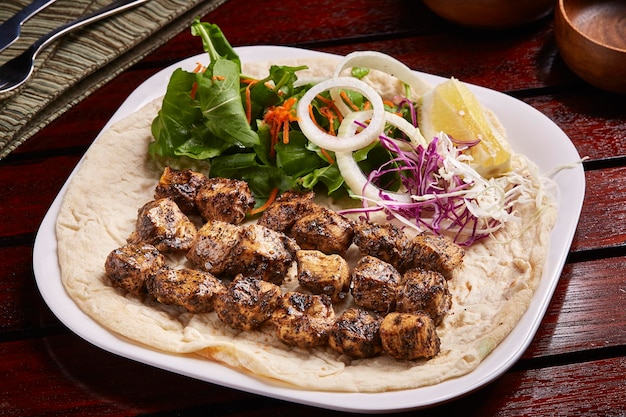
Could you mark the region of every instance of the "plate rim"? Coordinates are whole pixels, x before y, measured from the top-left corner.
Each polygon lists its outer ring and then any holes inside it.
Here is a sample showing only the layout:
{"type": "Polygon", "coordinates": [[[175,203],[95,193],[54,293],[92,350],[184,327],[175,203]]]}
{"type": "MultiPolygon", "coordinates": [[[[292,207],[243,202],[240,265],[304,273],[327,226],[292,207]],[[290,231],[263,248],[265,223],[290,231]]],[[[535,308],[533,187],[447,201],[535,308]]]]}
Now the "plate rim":
{"type": "MultiPolygon", "coordinates": [[[[431,386],[378,393],[352,393],[305,390],[272,383],[268,380],[230,369],[224,365],[203,359],[157,351],[119,336],[105,329],[83,312],[66,293],[61,280],[57,254],[55,226],[62,199],[73,175],[82,163],[82,158],[62,187],[45,216],[36,235],[33,251],[33,266],[36,282],[43,299],[58,319],[73,332],[88,342],[109,352],[148,365],[218,385],[282,400],[323,408],[341,411],[367,413],[408,411],[432,406],[463,396],[488,384],[506,372],[521,357],[532,341],[546,312],[557,285],[578,224],[585,191],[585,176],[581,165],[557,175],[559,185],[570,185],[560,192],[568,199],[567,211],[562,213],[561,203],[556,225],[552,232],[550,250],[539,286],[533,295],[530,306],[508,336],[471,373],[431,386]],[[224,377],[209,378],[216,370],[224,377]],[[561,247],[555,248],[557,242],[561,247]]],[[[164,83],[163,92],[171,71],[186,64],[192,65],[206,54],[199,54],[179,61],[161,70],[147,79],[130,94],[99,133],[95,140],[113,123],[152,100],[155,91],[148,87],[155,83],[164,83]],[[151,90],[149,95],[144,90],[151,90]]],[[[571,141],[561,129],[545,115],[526,103],[500,92],[471,84],[467,84],[479,97],[491,99],[524,110],[550,128],[550,134],[559,137],[559,149],[561,158],[580,160],[580,156],[571,141]]],[[[317,57],[323,56],[342,58],[338,55],[305,49],[282,46],[258,45],[234,48],[243,61],[268,61],[286,58],[317,57]]],[[[415,71],[429,81],[442,81],[446,78],[415,71]]]]}

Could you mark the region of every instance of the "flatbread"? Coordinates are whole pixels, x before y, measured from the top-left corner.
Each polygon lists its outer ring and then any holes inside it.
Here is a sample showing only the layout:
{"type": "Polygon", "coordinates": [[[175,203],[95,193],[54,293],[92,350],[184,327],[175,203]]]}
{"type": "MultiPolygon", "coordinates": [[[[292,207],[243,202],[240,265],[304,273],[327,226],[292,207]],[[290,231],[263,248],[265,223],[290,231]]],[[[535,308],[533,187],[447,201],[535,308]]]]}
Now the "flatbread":
{"type": "MultiPolygon", "coordinates": [[[[63,284],[71,297],[82,310],[102,326],[147,347],[175,354],[199,355],[260,377],[280,381],[302,389],[347,392],[376,392],[414,388],[431,385],[471,372],[511,331],[527,308],[540,280],[549,247],[550,233],[556,218],[556,205],[545,192],[540,210],[533,205],[517,206],[520,221],[511,222],[493,237],[467,248],[463,265],[448,282],[453,298],[452,309],[437,330],[441,340],[441,353],[431,360],[399,361],[385,355],[368,359],[352,360],[328,348],[304,349],[289,347],[278,340],[271,329],[241,332],[229,328],[220,322],[215,313],[193,314],[132,295],[111,286],[104,272],[104,261],[112,250],[123,245],[134,228],[138,208],[152,199],[162,169],[147,154],[148,143],[152,140],[150,126],[162,100],[156,100],[135,113],[113,125],[98,138],[73,176],[63,200],[57,222],[58,255],[63,284]]],[[[295,65],[305,63],[311,67],[310,76],[331,74],[335,61],[314,59],[282,62],[276,64],[295,65]]],[[[245,67],[247,74],[261,77],[270,65],[263,63],[245,67]]],[[[529,163],[524,157],[514,156],[513,165],[522,166],[529,163]]]]}

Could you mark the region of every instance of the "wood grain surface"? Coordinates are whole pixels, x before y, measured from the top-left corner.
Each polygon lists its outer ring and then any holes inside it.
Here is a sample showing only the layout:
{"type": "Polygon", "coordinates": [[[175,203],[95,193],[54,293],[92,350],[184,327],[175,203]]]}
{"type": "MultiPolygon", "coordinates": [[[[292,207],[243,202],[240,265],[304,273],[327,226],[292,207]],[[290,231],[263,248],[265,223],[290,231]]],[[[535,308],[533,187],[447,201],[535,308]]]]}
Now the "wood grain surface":
{"type": "MultiPolygon", "coordinates": [[[[359,50],[380,50],[401,60],[414,69],[444,76],[450,76],[510,94],[539,110],[564,130],[585,160],[586,193],[581,216],[566,264],[553,297],[535,338],[518,363],[494,382],[462,398],[435,407],[406,414],[419,416],[626,415],[626,202],[626,115],[624,98],[595,89],[577,78],[562,61],[554,41],[552,16],[518,29],[495,31],[468,30],[448,23],[435,16],[420,1],[390,0],[292,2],[275,0],[229,0],[202,19],[219,25],[234,46],[269,44],[293,46],[341,54],[359,50]]],[[[143,365],[101,350],[72,333],[48,309],[37,289],[32,268],[32,246],[39,226],[52,201],[87,148],[123,100],[149,76],[176,61],[202,51],[198,40],[185,31],[90,95],[0,162],[0,396],[0,415],[13,416],[276,416],[319,416],[321,409],[267,398],[209,384],[143,365]]],[[[323,411],[328,416],[350,415],[336,411],[323,411]]]]}

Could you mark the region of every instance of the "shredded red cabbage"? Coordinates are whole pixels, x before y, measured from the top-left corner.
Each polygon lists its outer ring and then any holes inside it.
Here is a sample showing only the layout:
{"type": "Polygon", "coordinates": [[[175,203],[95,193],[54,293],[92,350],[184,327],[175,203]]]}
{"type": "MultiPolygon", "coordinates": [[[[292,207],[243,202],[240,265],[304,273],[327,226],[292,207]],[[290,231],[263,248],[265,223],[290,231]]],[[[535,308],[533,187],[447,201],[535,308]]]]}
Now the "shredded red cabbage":
{"type": "Polygon", "coordinates": [[[398,174],[408,194],[414,197],[408,202],[396,201],[386,193],[380,192],[380,201],[377,206],[370,207],[365,200],[361,212],[368,216],[371,212],[384,210],[389,219],[399,218],[405,222],[413,222],[419,230],[429,229],[436,234],[451,235],[457,244],[467,246],[480,239],[489,235],[488,231],[498,224],[498,220],[492,219],[485,223],[485,219],[480,219],[473,215],[466,204],[467,198],[462,191],[471,187],[473,182],[466,182],[460,175],[448,175],[446,179],[441,173],[445,159],[437,152],[439,139],[435,138],[427,147],[420,145],[416,147],[407,143],[402,145],[410,145],[410,150],[405,150],[399,146],[396,141],[385,136],[380,136],[380,144],[396,156],[369,174],[368,181],[383,189],[386,185],[380,183],[385,174],[394,173],[398,174]],[[414,196],[425,196],[427,198],[419,199],[414,196]]]}

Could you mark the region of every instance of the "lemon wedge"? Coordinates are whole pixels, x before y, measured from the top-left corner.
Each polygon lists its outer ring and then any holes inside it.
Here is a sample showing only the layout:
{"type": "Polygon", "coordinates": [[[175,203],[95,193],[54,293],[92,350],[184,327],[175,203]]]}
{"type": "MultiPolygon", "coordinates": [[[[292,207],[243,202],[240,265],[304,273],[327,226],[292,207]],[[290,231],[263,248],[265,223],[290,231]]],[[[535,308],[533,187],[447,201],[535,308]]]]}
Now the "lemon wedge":
{"type": "Polygon", "coordinates": [[[429,142],[441,132],[445,133],[458,143],[475,144],[467,148],[464,152],[472,157],[471,166],[483,176],[487,178],[498,176],[510,169],[511,150],[503,130],[492,113],[485,109],[474,94],[466,85],[454,78],[441,83],[421,97],[418,109],[418,124],[423,135],[429,142]]]}

